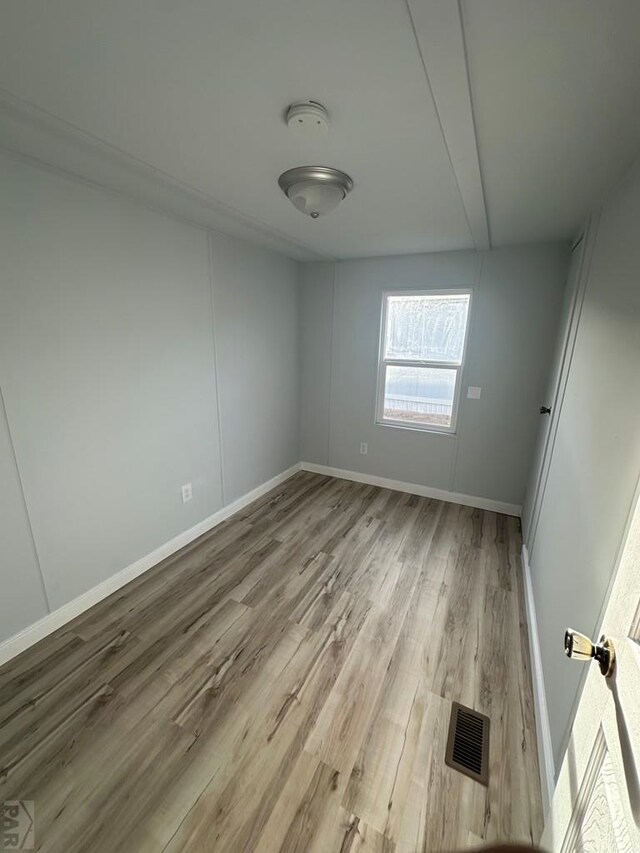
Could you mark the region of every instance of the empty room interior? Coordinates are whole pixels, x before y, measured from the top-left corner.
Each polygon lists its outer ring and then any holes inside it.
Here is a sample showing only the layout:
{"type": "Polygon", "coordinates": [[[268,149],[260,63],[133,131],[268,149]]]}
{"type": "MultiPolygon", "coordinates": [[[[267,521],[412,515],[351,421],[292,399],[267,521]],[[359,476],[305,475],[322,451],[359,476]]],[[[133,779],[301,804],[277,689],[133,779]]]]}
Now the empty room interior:
{"type": "Polygon", "coordinates": [[[57,853],[433,853],[478,850],[639,853],[640,837],[640,4],[636,0],[4,0],[0,8],[0,847],[57,853]]]}

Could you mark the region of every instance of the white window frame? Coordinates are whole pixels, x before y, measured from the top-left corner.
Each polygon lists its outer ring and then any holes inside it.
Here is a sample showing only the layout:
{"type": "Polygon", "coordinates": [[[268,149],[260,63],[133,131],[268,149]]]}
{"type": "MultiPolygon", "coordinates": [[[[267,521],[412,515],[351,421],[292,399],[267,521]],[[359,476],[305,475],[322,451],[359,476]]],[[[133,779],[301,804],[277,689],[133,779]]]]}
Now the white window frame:
{"type": "Polygon", "coordinates": [[[473,288],[447,289],[401,290],[386,290],[382,292],[382,305],[379,341],[377,389],[375,423],[383,426],[427,432],[452,435],[456,433],[462,383],[465,367],[473,299],[473,288]],[[465,295],[469,297],[467,317],[464,335],[463,350],[460,363],[456,362],[388,358],[384,357],[389,296],[436,296],[440,295],[465,295]],[[401,366],[443,369],[455,369],[456,376],[450,427],[406,422],[384,417],[384,402],[386,378],[386,370],[388,366],[401,366]]]}

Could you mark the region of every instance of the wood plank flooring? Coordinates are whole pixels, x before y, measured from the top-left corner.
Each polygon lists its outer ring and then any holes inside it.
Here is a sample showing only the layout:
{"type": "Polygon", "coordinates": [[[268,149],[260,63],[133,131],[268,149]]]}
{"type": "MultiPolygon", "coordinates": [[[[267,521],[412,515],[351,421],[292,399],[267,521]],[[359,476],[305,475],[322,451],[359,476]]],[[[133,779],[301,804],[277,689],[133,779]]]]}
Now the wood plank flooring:
{"type": "Polygon", "coordinates": [[[0,799],[35,800],[37,849],[48,851],[166,851],[396,853],[451,850],[497,840],[538,841],[542,828],[530,669],[522,597],[519,521],[510,517],[307,473],[301,473],[0,669],[0,799]],[[487,789],[443,764],[452,700],[468,704],[491,717],[490,784],[487,789]]]}

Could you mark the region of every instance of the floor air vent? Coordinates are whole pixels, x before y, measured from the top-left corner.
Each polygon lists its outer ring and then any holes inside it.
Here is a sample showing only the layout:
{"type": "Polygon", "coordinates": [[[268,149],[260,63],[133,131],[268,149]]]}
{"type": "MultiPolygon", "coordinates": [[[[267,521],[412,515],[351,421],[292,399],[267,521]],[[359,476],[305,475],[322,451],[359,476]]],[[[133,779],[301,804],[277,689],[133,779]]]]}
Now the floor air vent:
{"type": "Polygon", "coordinates": [[[490,721],[488,717],[453,701],[445,759],[446,764],[486,786],[488,785],[488,772],[489,738],[490,721]]]}

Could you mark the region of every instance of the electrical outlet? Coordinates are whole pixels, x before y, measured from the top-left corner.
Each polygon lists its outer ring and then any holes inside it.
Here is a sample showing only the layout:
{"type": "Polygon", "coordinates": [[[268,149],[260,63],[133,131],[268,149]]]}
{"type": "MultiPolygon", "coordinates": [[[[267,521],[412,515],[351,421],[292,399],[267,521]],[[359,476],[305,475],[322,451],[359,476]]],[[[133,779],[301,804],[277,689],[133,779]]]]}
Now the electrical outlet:
{"type": "Polygon", "coordinates": [[[368,444],[365,442],[361,442],[360,445],[360,454],[363,455],[367,455],[368,453],[368,444]]]}
{"type": "Polygon", "coordinates": [[[186,503],[192,499],[192,483],[187,484],[183,485],[181,490],[182,496],[182,503],[186,503]]]}

